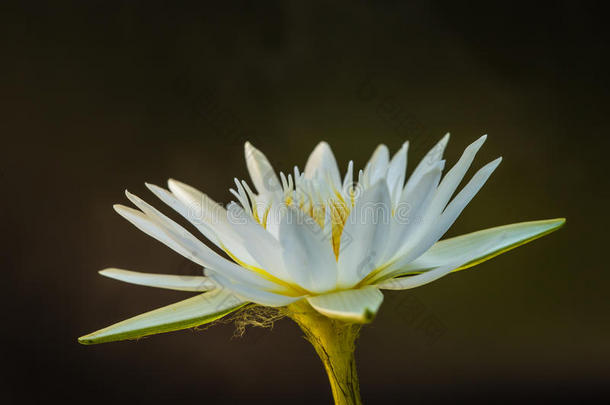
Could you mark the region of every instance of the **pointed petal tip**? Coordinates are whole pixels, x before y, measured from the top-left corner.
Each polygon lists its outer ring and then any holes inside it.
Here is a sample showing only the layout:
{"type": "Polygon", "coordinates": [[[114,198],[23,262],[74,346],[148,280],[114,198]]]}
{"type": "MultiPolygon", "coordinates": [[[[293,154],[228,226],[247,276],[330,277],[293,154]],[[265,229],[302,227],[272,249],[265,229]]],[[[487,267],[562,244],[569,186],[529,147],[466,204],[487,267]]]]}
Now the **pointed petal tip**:
{"type": "Polygon", "coordinates": [[[375,152],[376,152],[383,150],[388,150],[389,152],[388,146],[382,143],[380,144],[376,147],[375,152]]]}
{"type": "Polygon", "coordinates": [[[496,158],[496,159],[489,163],[489,165],[493,167],[494,170],[500,163],[501,163],[503,159],[502,157],[501,157],[496,158]]]}
{"type": "Polygon", "coordinates": [[[77,339],[79,344],[87,346],[92,345],[109,342],[113,341],[114,339],[109,338],[103,329],[82,336],[77,339]]]}
{"type": "Polygon", "coordinates": [[[249,154],[257,152],[258,150],[253,144],[248,141],[247,140],[244,144],[244,150],[247,157],[249,154]]]}
{"type": "Polygon", "coordinates": [[[182,183],[177,180],[173,178],[169,178],[167,181],[168,186],[170,189],[170,191],[172,187],[174,188],[180,186],[182,183]]]}
{"type": "Polygon", "coordinates": [[[152,192],[158,196],[159,196],[158,192],[160,192],[164,193],[168,191],[162,187],[156,185],[151,183],[145,183],[146,187],[152,192]]]}
{"type": "Polygon", "coordinates": [[[319,141],[313,149],[312,151],[312,155],[316,153],[328,152],[328,151],[332,152],[332,150],[328,142],[324,141],[319,141]]]}
{"type": "Polygon", "coordinates": [[[123,270],[115,268],[104,268],[106,269],[99,270],[98,273],[99,274],[106,277],[112,278],[113,276],[114,275],[121,272],[125,272],[123,270]]]}
{"type": "Polygon", "coordinates": [[[83,345],[90,345],[95,344],[94,338],[93,340],[90,336],[91,335],[85,335],[78,338],[78,343],[79,343],[83,345]]]}
{"type": "Polygon", "coordinates": [[[547,230],[544,234],[545,235],[559,229],[560,228],[566,223],[566,218],[562,217],[558,217],[560,218],[555,218],[543,220],[528,221],[533,224],[538,223],[536,224],[544,225],[546,226],[547,230]]]}
{"type": "Polygon", "coordinates": [[[470,153],[477,153],[478,151],[482,146],[485,142],[487,138],[487,135],[483,135],[473,142],[467,146],[465,150],[464,149],[464,154],[468,155],[470,153]]]}
{"type": "Polygon", "coordinates": [[[334,154],[331,147],[329,143],[325,141],[320,141],[316,146],[312,152],[313,153],[318,150],[323,151],[330,154],[334,157],[334,154]]]}
{"type": "Polygon", "coordinates": [[[126,197],[135,205],[139,207],[143,202],[143,200],[134,194],[133,194],[126,190],[125,193],[126,197]]]}
{"type": "Polygon", "coordinates": [[[173,192],[174,192],[174,190],[181,188],[191,188],[191,187],[187,185],[187,184],[173,178],[169,178],[167,182],[169,190],[173,192]]]}
{"type": "Polygon", "coordinates": [[[566,222],[566,218],[560,217],[561,218],[556,218],[548,220],[549,222],[553,224],[553,228],[556,229],[558,229],[563,226],[566,222]]]}
{"type": "Polygon", "coordinates": [[[113,204],[113,208],[117,213],[121,214],[121,212],[124,212],[128,207],[122,204],[113,204]]]}
{"type": "MultiPolygon", "coordinates": [[[[433,150],[436,148],[440,148],[442,153],[448,144],[448,143],[450,139],[450,134],[448,131],[435,145],[433,149],[433,150]]],[[[433,152],[431,151],[427,152],[429,153],[433,152]]]]}

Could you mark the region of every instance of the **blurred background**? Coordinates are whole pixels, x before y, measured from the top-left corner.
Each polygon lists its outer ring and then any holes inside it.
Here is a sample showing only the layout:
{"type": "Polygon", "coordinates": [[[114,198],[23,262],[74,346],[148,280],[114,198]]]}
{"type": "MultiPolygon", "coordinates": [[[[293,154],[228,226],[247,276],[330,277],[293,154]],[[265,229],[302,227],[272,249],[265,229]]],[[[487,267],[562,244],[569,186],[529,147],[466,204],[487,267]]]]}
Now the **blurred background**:
{"type": "Polygon", "coordinates": [[[367,404],[472,400],[591,399],[610,390],[609,268],[602,256],[608,240],[607,134],[608,100],[607,21],[600,2],[458,2],[434,1],[241,2],[73,1],[2,3],[0,20],[2,48],[0,112],[2,205],[3,330],[1,336],[5,375],[0,381],[1,395],[11,403],[39,403],[55,397],[65,403],[331,403],[330,390],[320,362],[295,325],[284,319],[271,330],[249,329],[243,338],[234,339],[232,325],[218,325],[204,331],[187,330],[128,342],[80,347],[76,337],[134,315],[186,298],[190,294],[129,285],[101,277],[96,271],[111,266],[146,272],[197,274],[201,270],[115,215],[111,204],[126,203],[125,187],[171,214],[144,186],[145,181],[163,185],[169,176],[200,188],[219,202],[229,203],[233,177],[247,178],[242,145],[247,139],[266,153],[277,170],[289,171],[296,164],[302,168],[311,149],[321,140],[329,141],[343,170],[351,158],[361,168],[379,142],[394,150],[410,139],[409,169],[448,131],[453,134],[446,155],[452,165],[467,145],[486,132],[489,138],[473,165],[475,169],[501,155],[504,161],[447,236],[525,220],[567,217],[567,225],[558,232],[469,270],[402,294],[389,292],[376,321],[362,332],[357,353],[363,401],[367,404]]]}

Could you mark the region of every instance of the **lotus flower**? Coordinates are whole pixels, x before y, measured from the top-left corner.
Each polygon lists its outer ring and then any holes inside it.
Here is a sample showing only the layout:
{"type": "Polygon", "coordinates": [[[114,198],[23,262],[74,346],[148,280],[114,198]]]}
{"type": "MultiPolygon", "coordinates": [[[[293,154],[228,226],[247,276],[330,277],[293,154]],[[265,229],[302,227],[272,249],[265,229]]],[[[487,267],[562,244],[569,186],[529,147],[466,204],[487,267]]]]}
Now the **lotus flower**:
{"type": "Polygon", "coordinates": [[[456,190],[485,140],[483,136],[467,147],[458,162],[442,177],[445,161],[441,158],[449,139],[448,133],[427,154],[406,180],[408,142],[391,157],[385,144],[377,147],[364,169],[356,173],[352,161],[348,164],[345,176],[341,177],[336,160],[328,144],[322,141],[311,154],[302,172],[295,166],[293,174],[276,173],[266,156],[247,142],[245,146],[246,163],[256,192],[244,181],[235,180],[235,189],[230,190],[237,200],[224,208],[194,188],[172,179],[168,183],[169,190],[150,184],[146,185],[156,196],[189,221],[208,241],[227,255],[223,257],[181,226],[133,194],[126,192],[128,198],[139,210],[120,205],[114,207],[117,212],[138,228],[203,268],[202,276],[166,275],[108,269],[101,271],[102,275],[135,284],[201,293],[192,298],[137,316],[80,338],[80,343],[89,344],[136,338],[152,334],[193,327],[214,321],[250,303],[281,308],[299,324],[326,365],[336,403],[360,403],[353,356],[354,344],[360,325],[372,320],[382,304],[384,289],[403,290],[421,286],[456,271],[468,268],[558,229],[566,220],[560,219],[532,221],[496,227],[444,240],[440,240],[501,162],[501,157],[480,168],[456,195],[456,190]]]}

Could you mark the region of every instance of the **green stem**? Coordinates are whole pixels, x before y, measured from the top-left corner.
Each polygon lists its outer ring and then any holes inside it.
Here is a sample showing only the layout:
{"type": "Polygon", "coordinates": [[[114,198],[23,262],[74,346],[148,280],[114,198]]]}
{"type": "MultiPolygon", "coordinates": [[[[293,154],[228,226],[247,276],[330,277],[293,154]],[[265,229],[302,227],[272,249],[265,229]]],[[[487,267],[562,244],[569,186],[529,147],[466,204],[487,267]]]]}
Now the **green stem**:
{"type": "Polygon", "coordinates": [[[334,320],[322,315],[313,309],[305,300],[289,305],[289,317],[295,321],[302,329],[307,339],[313,346],[324,365],[329,379],[334,400],[336,405],[362,405],[359,389],[359,384],[354,354],[356,341],[361,325],[334,320]]]}

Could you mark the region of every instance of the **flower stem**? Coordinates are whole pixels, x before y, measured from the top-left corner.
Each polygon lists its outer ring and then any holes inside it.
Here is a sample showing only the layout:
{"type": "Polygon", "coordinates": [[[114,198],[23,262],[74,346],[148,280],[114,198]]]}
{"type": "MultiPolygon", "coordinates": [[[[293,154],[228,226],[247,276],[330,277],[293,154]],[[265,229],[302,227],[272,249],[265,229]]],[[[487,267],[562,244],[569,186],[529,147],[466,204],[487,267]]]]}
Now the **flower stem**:
{"type": "Polygon", "coordinates": [[[359,384],[354,354],[355,348],[355,342],[358,336],[361,325],[334,320],[320,314],[316,311],[304,300],[289,306],[289,317],[295,321],[302,329],[307,339],[313,346],[323,363],[329,379],[334,400],[336,405],[362,405],[359,389],[359,384]]]}

